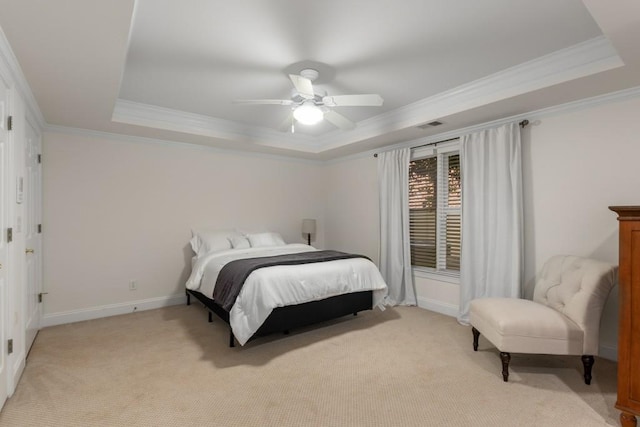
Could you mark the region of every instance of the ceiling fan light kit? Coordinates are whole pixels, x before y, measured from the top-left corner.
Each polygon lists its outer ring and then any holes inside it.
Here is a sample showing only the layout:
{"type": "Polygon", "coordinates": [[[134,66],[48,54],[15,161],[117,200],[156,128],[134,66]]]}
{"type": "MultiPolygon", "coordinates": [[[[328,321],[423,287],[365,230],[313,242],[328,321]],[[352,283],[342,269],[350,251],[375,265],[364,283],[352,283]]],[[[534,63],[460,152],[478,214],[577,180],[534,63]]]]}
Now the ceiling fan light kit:
{"type": "Polygon", "coordinates": [[[306,102],[294,110],[293,113],[294,118],[299,122],[305,125],[315,125],[323,120],[324,114],[322,110],[318,107],[312,103],[306,102]]]}

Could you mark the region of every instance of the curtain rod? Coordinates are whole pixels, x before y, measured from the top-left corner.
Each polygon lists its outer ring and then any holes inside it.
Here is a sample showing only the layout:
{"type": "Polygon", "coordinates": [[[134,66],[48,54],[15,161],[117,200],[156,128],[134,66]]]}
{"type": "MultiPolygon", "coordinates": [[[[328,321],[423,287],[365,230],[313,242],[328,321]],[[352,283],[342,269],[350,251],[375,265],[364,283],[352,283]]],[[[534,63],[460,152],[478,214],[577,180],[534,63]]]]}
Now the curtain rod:
{"type": "MultiPolygon", "coordinates": [[[[455,138],[451,138],[439,141],[424,144],[413,147],[410,148],[412,149],[434,145],[455,140],[457,140],[461,137],[453,137],[455,138]]],[[[519,125],[522,129],[528,125],[529,125],[529,121],[525,119],[520,122],[519,121],[519,125]]],[[[378,157],[378,153],[374,153],[373,157],[377,158],[378,157]]]]}
{"type": "MultiPolygon", "coordinates": [[[[460,137],[453,137],[455,138],[451,138],[444,140],[433,142],[428,143],[412,147],[409,148],[413,149],[427,146],[436,145],[442,143],[460,139],[458,138],[460,137]]],[[[378,153],[374,153],[374,155],[373,156],[377,158],[378,157],[378,153]]]]}

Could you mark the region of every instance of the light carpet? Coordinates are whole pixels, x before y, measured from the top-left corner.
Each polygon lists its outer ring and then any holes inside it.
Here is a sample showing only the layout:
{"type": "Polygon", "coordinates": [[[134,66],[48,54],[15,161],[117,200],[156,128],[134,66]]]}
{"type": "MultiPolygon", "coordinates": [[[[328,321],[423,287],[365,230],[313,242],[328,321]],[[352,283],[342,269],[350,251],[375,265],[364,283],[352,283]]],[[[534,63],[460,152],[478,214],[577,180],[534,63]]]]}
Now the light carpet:
{"type": "Polygon", "coordinates": [[[509,383],[502,382],[500,358],[493,346],[481,337],[479,352],[473,352],[471,328],[459,325],[455,319],[412,306],[370,311],[317,326],[258,339],[242,347],[228,348],[228,329],[220,319],[208,324],[205,308],[196,305],[172,307],[47,328],[40,331],[15,394],[6,403],[0,417],[1,426],[427,426],[617,426],[618,412],[615,408],[616,364],[596,357],[592,385],[584,385],[580,357],[513,355],[509,383]]]}

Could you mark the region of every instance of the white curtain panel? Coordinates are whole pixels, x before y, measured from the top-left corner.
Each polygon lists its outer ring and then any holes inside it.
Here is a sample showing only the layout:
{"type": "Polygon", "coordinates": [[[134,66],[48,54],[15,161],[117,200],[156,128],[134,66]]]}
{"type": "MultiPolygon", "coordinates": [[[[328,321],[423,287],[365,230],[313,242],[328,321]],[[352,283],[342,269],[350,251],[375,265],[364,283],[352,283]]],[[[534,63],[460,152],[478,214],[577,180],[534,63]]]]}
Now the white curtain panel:
{"type": "Polygon", "coordinates": [[[380,271],[388,286],[389,292],[385,302],[389,305],[416,305],[416,296],[412,278],[409,227],[409,204],[408,200],[410,149],[406,148],[380,153],[378,157],[378,173],[380,197],[380,219],[381,225],[380,248],[380,271]]]}
{"type": "Polygon", "coordinates": [[[523,210],[521,143],[519,124],[512,123],[461,137],[462,211],[462,235],[459,322],[468,325],[468,313],[471,300],[482,297],[521,297],[523,266],[523,210]]]}

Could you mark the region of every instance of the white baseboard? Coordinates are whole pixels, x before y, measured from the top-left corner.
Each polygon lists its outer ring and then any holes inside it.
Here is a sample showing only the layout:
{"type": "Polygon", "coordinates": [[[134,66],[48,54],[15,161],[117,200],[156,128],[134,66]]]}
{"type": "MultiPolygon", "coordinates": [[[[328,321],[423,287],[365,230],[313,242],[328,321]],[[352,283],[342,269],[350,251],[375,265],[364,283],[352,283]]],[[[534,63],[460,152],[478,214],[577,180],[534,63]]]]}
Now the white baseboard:
{"type": "Polygon", "coordinates": [[[618,355],[617,347],[611,346],[600,345],[599,348],[599,357],[613,361],[617,361],[618,355]]]}
{"type": "Polygon", "coordinates": [[[186,295],[175,295],[164,297],[160,297],[95,307],[77,310],[47,314],[43,316],[40,327],[45,327],[77,322],[82,321],[106,317],[159,308],[173,305],[186,304],[186,295]]]}
{"type": "Polygon", "coordinates": [[[449,316],[457,318],[458,314],[458,306],[456,305],[443,302],[422,297],[417,297],[418,307],[432,311],[449,316]]]}
{"type": "MultiPolygon", "coordinates": [[[[113,304],[72,311],[61,312],[44,315],[41,322],[41,327],[46,327],[83,321],[147,310],[159,308],[173,305],[186,304],[186,295],[174,295],[172,296],[154,298],[123,303],[113,304]]],[[[418,307],[456,318],[458,314],[458,306],[443,302],[422,297],[418,297],[418,307]]],[[[607,346],[601,345],[599,348],[599,356],[608,360],[617,361],[617,348],[612,346],[607,346]]]]}

